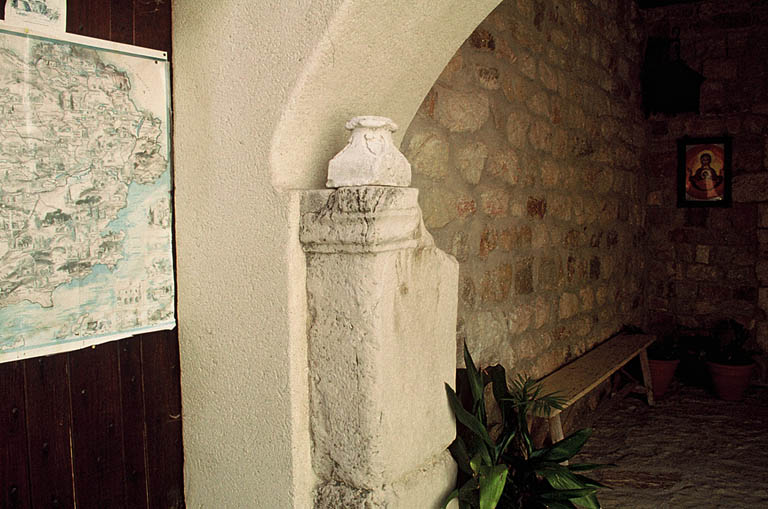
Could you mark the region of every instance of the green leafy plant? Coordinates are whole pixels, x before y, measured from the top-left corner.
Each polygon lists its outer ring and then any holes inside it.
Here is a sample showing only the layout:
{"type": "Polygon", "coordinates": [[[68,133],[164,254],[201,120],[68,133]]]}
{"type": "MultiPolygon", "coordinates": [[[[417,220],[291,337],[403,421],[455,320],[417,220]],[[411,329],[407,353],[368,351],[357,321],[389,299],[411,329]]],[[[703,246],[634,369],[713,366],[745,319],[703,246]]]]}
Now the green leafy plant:
{"type": "Polygon", "coordinates": [[[446,383],[446,390],[450,405],[457,419],[466,429],[466,433],[460,433],[449,448],[461,471],[461,486],[449,494],[442,507],[454,499],[458,499],[460,509],[472,508],[493,509],[497,507],[514,509],[547,508],[556,509],[582,507],[596,509],[600,507],[596,494],[597,489],[605,486],[579,473],[609,465],[589,464],[563,464],[579,452],[591,434],[592,429],[583,429],[547,447],[535,448],[528,426],[528,415],[546,415],[550,409],[562,409],[562,400],[554,394],[542,394],[541,385],[530,378],[519,376],[508,387],[505,369],[499,365],[488,367],[482,372],[477,369],[465,344],[464,355],[472,401],[470,410],[465,409],[455,391],[446,383]],[[501,414],[500,429],[488,420],[485,387],[491,383],[492,394],[501,414]]]}

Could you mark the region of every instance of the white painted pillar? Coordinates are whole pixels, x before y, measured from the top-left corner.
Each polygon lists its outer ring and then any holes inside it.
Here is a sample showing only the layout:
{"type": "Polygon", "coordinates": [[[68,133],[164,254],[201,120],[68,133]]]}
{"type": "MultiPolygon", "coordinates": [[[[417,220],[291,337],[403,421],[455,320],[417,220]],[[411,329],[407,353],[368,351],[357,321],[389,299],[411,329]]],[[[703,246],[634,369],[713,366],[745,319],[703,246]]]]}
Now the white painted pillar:
{"type": "MultiPolygon", "coordinates": [[[[393,508],[435,508],[455,484],[456,466],[446,449],[455,436],[455,426],[442,383],[454,381],[458,264],[452,257],[437,249],[423,225],[417,199],[418,191],[414,188],[367,185],[357,185],[331,190],[307,191],[302,198],[300,239],[306,253],[309,330],[310,422],[313,441],[313,468],[319,482],[315,495],[316,508],[388,507],[393,508]]],[[[358,183],[383,178],[410,184],[410,164],[378,144],[377,134],[368,132],[363,143],[354,133],[350,144],[330,166],[348,182],[358,183]],[[338,165],[339,159],[365,167],[367,176],[360,182],[338,165]],[[349,151],[367,143],[358,157],[349,151]],[[370,159],[374,154],[385,154],[386,161],[370,159]]]]}

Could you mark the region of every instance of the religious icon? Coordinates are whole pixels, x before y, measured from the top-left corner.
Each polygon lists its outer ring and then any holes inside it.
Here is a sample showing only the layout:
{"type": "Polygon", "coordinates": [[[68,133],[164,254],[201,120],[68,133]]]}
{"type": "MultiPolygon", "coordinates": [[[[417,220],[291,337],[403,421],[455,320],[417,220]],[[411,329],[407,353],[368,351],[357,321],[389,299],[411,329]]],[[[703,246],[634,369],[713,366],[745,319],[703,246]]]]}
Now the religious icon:
{"type": "Polygon", "coordinates": [[[731,203],[731,138],[727,137],[705,138],[690,138],[686,137],[678,140],[678,207],[729,207],[731,203]]]}

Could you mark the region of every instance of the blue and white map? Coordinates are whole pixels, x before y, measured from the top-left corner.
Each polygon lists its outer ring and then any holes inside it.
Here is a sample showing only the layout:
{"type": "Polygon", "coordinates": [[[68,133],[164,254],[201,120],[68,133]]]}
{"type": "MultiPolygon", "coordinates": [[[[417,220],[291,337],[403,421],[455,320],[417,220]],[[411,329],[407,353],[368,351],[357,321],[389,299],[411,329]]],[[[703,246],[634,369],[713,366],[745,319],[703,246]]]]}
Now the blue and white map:
{"type": "Polygon", "coordinates": [[[171,184],[169,148],[167,61],[0,30],[0,361],[67,350],[152,330],[172,328],[175,324],[173,265],[171,242],[171,184]]]}

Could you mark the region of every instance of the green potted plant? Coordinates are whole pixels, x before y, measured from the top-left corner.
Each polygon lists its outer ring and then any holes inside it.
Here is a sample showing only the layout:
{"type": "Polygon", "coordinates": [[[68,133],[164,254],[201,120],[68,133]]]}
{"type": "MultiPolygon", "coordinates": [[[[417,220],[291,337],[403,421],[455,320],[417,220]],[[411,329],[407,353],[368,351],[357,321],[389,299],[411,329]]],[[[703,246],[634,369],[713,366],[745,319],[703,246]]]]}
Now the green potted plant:
{"type": "Polygon", "coordinates": [[[713,329],[712,333],[714,340],[711,348],[707,355],[707,365],[716,394],[723,400],[732,401],[742,400],[745,391],[749,385],[751,376],[756,364],[752,358],[753,353],[746,348],[746,343],[749,338],[749,331],[741,324],[731,319],[719,321],[713,329]]]}
{"type": "Polygon", "coordinates": [[[554,394],[541,395],[541,386],[531,379],[520,376],[508,387],[504,368],[498,365],[487,368],[481,373],[475,366],[465,344],[464,355],[471,398],[470,409],[465,409],[455,391],[446,383],[448,399],[457,419],[464,427],[449,448],[460,469],[459,487],[450,494],[443,504],[445,508],[451,500],[458,499],[460,509],[492,509],[499,507],[514,509],[545,508],[557,509],[583,507],[596,509],[600,507],[595,493],[602,484],[585,476],[581,472],[605,466],[593,464],[566,464],[583,446],[591,434],[592,429],[583,429],[547,447],[535,448],[528,427],[528,416],[553,408],[561,408],[561,400],[554,394]],[[500,424],[489,421],[485,389],[488,384],[500,415],[500,424]]]}
{"type": "Polygon", "coordinates": [[[650,346],[647,351],[649,359],[649,366],[652,381],[654,398],[660,398],[665,395],[674,376],[676,370],[680,362],[680,348],[677,334],[673,332],[668,332],[650,346]]]}

